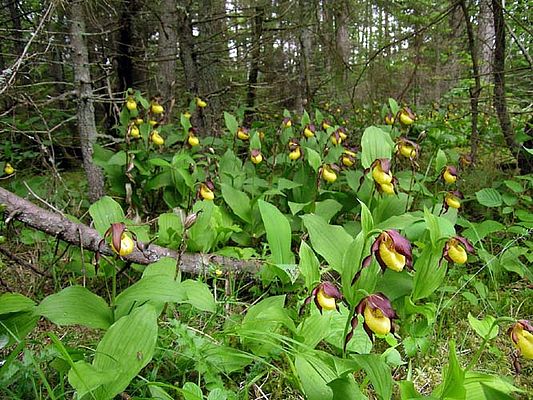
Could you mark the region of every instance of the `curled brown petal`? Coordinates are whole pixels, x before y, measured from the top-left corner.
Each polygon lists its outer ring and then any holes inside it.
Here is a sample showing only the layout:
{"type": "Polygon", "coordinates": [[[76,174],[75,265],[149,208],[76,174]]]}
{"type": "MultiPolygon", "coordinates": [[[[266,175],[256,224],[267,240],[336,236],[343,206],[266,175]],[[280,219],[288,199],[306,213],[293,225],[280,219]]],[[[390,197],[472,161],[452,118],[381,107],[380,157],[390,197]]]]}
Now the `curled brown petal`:
{"type": "Polygon", "coordinates": [[[394,245],[395,250],[400,254],[406,257],[406,264],[408,267],[412,267],[412,249],[410,241],[401,235],[400,235],[398,231],[394,230],[387,230],[388,235],[392,238],[394,245]]]}
{"type": "Polygon", "coordinates": [[[126,229],[126,227],[124,223],[112,223],[111,225],[111,229],[112,243],[115,250],[119,253],[120,253],[122,236],[124,232],[126,229]]]}
{"type": "Polygon", "coordinates": [[[470,253],[474,253],[475,251],[474,247],[473,246],[469,241],[469,240],[465,238],[460,236],[456,236],[455,239],[461,243],[464,247],[466,251],[470,253]]]}

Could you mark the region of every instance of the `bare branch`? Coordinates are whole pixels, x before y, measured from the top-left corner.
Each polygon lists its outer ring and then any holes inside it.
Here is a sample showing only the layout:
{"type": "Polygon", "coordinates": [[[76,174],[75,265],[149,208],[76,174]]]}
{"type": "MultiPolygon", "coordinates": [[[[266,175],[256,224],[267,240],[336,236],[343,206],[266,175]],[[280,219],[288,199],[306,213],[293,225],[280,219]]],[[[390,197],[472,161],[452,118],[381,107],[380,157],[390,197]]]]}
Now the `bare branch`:
{"type": "MultiPolygon", "coordinates": [[[[73,222],[58,214],[45,210],[26,200],[0,187],[0,203],[6,207],[5,212],[17,220],[33,228],[46,233],[56,238],[94,252],[98,251],[100,242],[102,238],[96,230],[85,225],[73,222]]],[[[180,258],[179,267],[183,272],[198,274],[207,273],[214,264],[226,272],[238,274],[254,274],[258,272],[263,263],[257,260],[238,260],[217,255],[184,253],[180,258]]],[[[145,265],[156,262],[164,257],[170,257],[178,260],[180,252],[155,245],[150,245],[143,251],[136,249],[129,255],[122,258],[127,261],[145,265]]],[[[99,249],[103,255],[117,256],[107,244],[99,249]]]]}

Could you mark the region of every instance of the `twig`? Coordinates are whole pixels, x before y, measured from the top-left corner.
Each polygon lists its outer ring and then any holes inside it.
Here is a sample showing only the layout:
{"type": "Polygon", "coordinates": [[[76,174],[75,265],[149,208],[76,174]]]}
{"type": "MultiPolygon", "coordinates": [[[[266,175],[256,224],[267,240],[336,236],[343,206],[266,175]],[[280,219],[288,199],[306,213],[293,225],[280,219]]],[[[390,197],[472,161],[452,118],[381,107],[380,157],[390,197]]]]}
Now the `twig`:
{"type": "Polygon", "coordinates": [[[56,212],[62,216],[65,217],[65,216],[62,211],[58,209],[49,203],[45,200],[38,196],[29,186],[26,182],[27,181],[23,181],[23,183],[30,193],[37,199],[56,212]]]}
{"type": "Polygon", "coordinates": [[[0,246],[0,252],[12,260],[16,263],[31,270],[37,274],[44,277],[50,277],[50,274],[41,271],[34,267],[32,264],[25,260],[12,253],[6,249],[4,247],[0,246]]]}

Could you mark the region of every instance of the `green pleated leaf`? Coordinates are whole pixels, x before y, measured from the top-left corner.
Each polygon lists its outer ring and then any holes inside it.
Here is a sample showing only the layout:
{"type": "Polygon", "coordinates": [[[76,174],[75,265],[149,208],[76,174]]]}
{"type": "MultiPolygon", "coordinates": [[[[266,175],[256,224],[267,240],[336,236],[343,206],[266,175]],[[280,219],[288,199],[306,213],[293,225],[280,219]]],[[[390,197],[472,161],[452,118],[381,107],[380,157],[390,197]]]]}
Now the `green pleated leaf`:
{"type": "Polygon", "coordinates": [[[61,325],[81,325],[93,328],[107,329],[111,324],[113,320],[112,312],[105,300],[81,286],[70,286],[55,294],[46,297],[36,308],[36,313],[47,318],[56,324],[61,325]]]}
{"type": "Polygon", "coordinates": [[[155,347],[158,329],[156,312],[152,306],[145,305],[134,310],[131,314],[121,318],[111,326],[97,346],[94,359],[91,368],[85,363],[79,363],[80,367],[88,376],[79,373],[73,368],[69,374],[69,382],[79,392],[87,392],[87,386],[91,387],[92,394],[96,399],[103,400],[111,399],[126,389],[132,379],[151,361],[155,347]],[[110,380],[110,375],[115,378],[110,380]]]}
{"type": "Polygon", "coordinates": [[[364,168],[369,168],[373,161],[379,158],[386,158],[390,159],[392,156],[392,151],[394,147],[394,143],[388,133],[377,127],[371,126],[366,128],[361,139],[361,146],[362,150],[361,155],[361,162],[364,168]]]}
{"type": "Polygon", "coordinates": [[[1,295],[0,296],[0,314],[6,314],[15,312],[30,311],[33,309],[35,304],[34,301],[23,295],[18,293],[6,293],[1,295]]]}
{"type": "Polygon", "coordinates": [[[501,206],[503,202],[501,194],[496,190],[492,188],[485,188],[475,193],[477,199],[480,204],[489,207],[497,207],[501,206]]]}
{"type": "Polygon", "coordinates": [[[250,200],[244,192],[237,190],[231,186],[227,184],[221,183],[222,195],[224,200],[234,213],[245,222],[251,224],[252,220],[251,215],[252,212],[250,204],[250,200]]]}
{"type": "Polygon", "coordinates": [[[305,285],[308,290],[312,290],[316,284],[318,284],[320,280],[320,264],[315,254],[312,249],[308,246],[306,242],[302,241],[300,246],[299,255],[300,260],[299,263],[299,269],[305,281],[305,285]]]}
{"type": "Polygon", "coordinates": [[[262,200],[258,200],[258,204],[260,213],[265,227],[267,239],[270,249],[273,263],[278,264],[294,264],[294,256],[291,250],[291,227],[286,217],[273,205],[262,200]]]}
{"type": "Polygon", "coordinates": [[[353,356],[355,360],[365,371],[379,399],[388,400],[392,398],[392,392],[393,382],[390,368],[380,356],[372,354],[358,354],[353,356]]]}
{"type": "Polygon", "coordinates": [[[21,312],[14,312],[7,314],[0,315],[0,348],[7,346],[20,341],[35,328],[39,319],[39,315],[35,315],[33,311],[25,311],[21,312]]]}
{"type": "Polygon", "coordinates": [[[468,314],[468,320],[470,325],[475,332],[482,338],[488,340],[492,339],[498,335],[499,331],[499,326],[493,322],[497,321],[495,318],[489,315],[483,319],[479,320],[472,316],[470,312],[468,314]]]}
{"type": "Polygon", "coordinates": [[[414,285],[412,297],[414,301],[428,297],[438,289],[443,281],[447,271],[447,262],[443,261],[439,264],[442,254],[442,250],[434,249],[430,246],[427,246],[422,252],[415,262],[414,265],[415,272],[414,279],[414,285]]]}
{"type": "Polygon", "coordinates": [[[239,126],[237,121],[235,117],[231,114],[226,112],[224,112],[224,118],[226,127],[231,134],[234,135],[236,134],[239,126]]]}
{"type": "Polygon", "coordinates": [[[144,277],[136,283],[132,285],[117,296],[116,301],[117,307],[121,309],[126,305],[135,303],[140,304],[147,302],[151,302],[155,304],[160,303],[172,302],[177,303],[188,303],[202,311],[214,312],[216,308],[215,302],[211,292],[205,283],[191,280],[187,280],[183,282],[177,282],[168,275],[149,275],[144,277]]]}
{"type": "Polygon", "coordinates": [[[333,390],[328,385],[328,383],[336,378],[335,372],[320,359],[309,353],[300,353],[296,356],[294,364],[305,394],[308,400],[333,400],[333,390]]]}
{"type": "Polygon", "coordinates": [[[444,373],[443,382],[434,390],[433,394],[443,399],[449,398],[452,399],[465,399],[466,391],[464,385],[465,373],[460,366],[455,349],[455,343],[452,341],[449,342],[449,361],[444,373]]]}
{"type": "Polygon", "coordinates": [[[344,254],[353,241],[352,236],[347,233],[343,227],[329,224],[324,221],[321,217],[312,214],[302,216],[305,227],[309,233],[313,249],[323,257],[329,264],[332,268],[339,272],[342,272],[344,254]]]}
{"type": "Polygon", "coordinates": [[[94,222],[95,228],[101,236],[109,229],[112,223],[123,222],[125,219],[124,213],[120,205],[109,196],[104,196],[89,207],[89,212],[94,222]]]}

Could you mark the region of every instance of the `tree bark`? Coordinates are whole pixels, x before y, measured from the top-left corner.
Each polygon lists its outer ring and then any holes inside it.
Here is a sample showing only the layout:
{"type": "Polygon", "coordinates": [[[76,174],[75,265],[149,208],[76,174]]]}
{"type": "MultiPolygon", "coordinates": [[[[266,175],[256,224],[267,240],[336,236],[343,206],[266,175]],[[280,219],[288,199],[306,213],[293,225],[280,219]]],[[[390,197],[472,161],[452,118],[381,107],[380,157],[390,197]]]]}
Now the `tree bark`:
{"type": "Polygon", "coordinates": [[[201,10],[204,10],[205,20],[198,24],[200,34],[199,39],[199,58],[198,62],[200,79],[200,93],[207,97],[210,112],[205,114],[206,123],[207,129],[217,130],[222,114],[224,97],[221,94],[226,84],[224,70],[224,64],[228,62],[229,55],[228,48],[225,0],[202,0],[200,3],[201,10]]]}
{"type": "Polygon", "coordinates": [[[94,106],[92,98],[93,93],[92,88],[87,45],[83,37],[85,30],[83,1],[75,1],[71,3],[71,25],[70,29],[71,37],[72,59],[74,70],[74,80],[77,87],[78,95],[77,123],[84,168],[87,176],[88,186],[88,196],[90,201],[93,202],[104,196],[104,178],[102,170],[93,163],[93,147],[96,141],[97,135],[94,112],[94,106]]]}
{"type": "MultiPolygon", "coordinates": [[[[190,14],[190,10],[191,4],[190,0],[179,0],[178,5],[177,22],[180,58],[184,71],[185,83],[190,96],[195,99],[199,94],[199,84],[200,76],[198,70],[197,58],[190,14]]],[[[193,127],[197,128],[200,136],[206,136],[206,127],[205,120],[202,109],[198,109],[198,112],[193,114],[191,119],[193,127]]]]}
{"type": "Polygon", "coordinates": [[[158,51],[158,61],[157,86],[160,94],[168,104],[172,103],[174,96],[173,92],[176,82],[177,40],[177,28],[176,24],[177,18],[177,7],[176,0],[163,0],[161,6],[161,11],[160,18],[161,28],[159,32],[158,51]]]}
{"type": "Polygon", "coordinates": [[[246,109],[244,115],[244,125],[249,127],[253,120],[255,113],[256,85],[257,87],[259,72],[259,65],[261,53],[261,41],[263,30],[264,8],[260,6],[256,6],[255,10],[255,14],[253,22],[253,32],[250,56],[251,56],[248,77],[246,105],[246,109]]]}
{"type": "Polygon", "coordinates": [[[495,47],[493,63],[494,87],[494,104],[502,132],[506,143],[511,152],[517,159],[518,166],[522,174],[533,173],[533,157],[526,151],[522,150],[520,145],[516,141],[508,111],[505,93],[505,47],[506,47],[504,14],[501,0],[492,0],[492,5],[495,33],[495,47]]]}
{"type": "Polygon", "coordinates": [[[300,53],[298,62],[299,74],[299,89],[296,98],[296,111],[301,114],[307,105],[311,103],[310,74],[311,49],[312,47],[312,32],[310,22],[312,18],[312,10],[310,7],[314,5],[313,2],[306,0],[300,0],[299,4],[302,15],[300,20],[301,26],[299,34],[300,53]]]}
{"type": "Polygon", "coordinates": [[[480,46],[480,62],[479,71],[481,79],[486,81],[490,81],[491,75],[492,59],[494,51],[494,41],[495,37],[493,20],[492,16],[490,0],[480,0],[479,5],[478,30],[478,34],[480,46]]]}
{"type": "MultiPolygon", "coordinates": [[[[22,198],[0,187],[0,204],[5,205],[5,212],[8,216],[7,221],[15,219],[33,228],[53,236],[58,239],[94,252],[100,251],[102,255],[117,256],[107,244],[99,246],[102,238],[96,230],[82,224],[76,223],[61,215],[47,211],[22,198]]],[[[125,261],[146,265],[156,262],[165,256],[180,260],[179,269],[185,272],[196,274],[207,273],[212,265],[220,266],[225,272],[254,274],[258,272],[263,263],[255,260],[243,261],[210,254],[197,254],[185,253],[180,256],[177,251],[155,245],[150,245],[142,252],[137,247],[129,256],[122,257],[125,261]]]]}
{"type": "Polygon", "coordinates": [[[348,29],[348,18],[349,6],[346,0],[342,0],[334,3],[335,5],[334,11],[335,29],[335,63],[336,85],[337,91],[342,91],[346,89],[345,80],[346,82],[346,73],[351,51],[350,41],[348,29]]]}
{"type": "Polygon", "coordinates": [[[122,8],[119,20],[119,27],[117,45],[116,67],[118,78],[118,88],[119,92],[123,93],[129,88],[136,88],[144,79],[140,68],[136,65],[136,61],[138,62],[139,50],[142,46],[142,42],[139,37],[136,27],[136,21],[139,17],[139,12],[142,6],[142,0],[124,0],[122,3],[122,8]]]}
{"type": "Polygon", "coordinates": [[[482,89],[481,85],[480,74],[478,63],[478,58],[476,50],[476,46],[473,27],[465,0],[461,0],[460,4],[464,17],[468,40],[468,47],[472,63],[472,74],[475,82],[474,86],[469,88],[471,111],[471,138],[470,136],[471,154],[472,160],[475,161],[479,142],[478,121],[478,113],[479,97],[482,89]]]}

